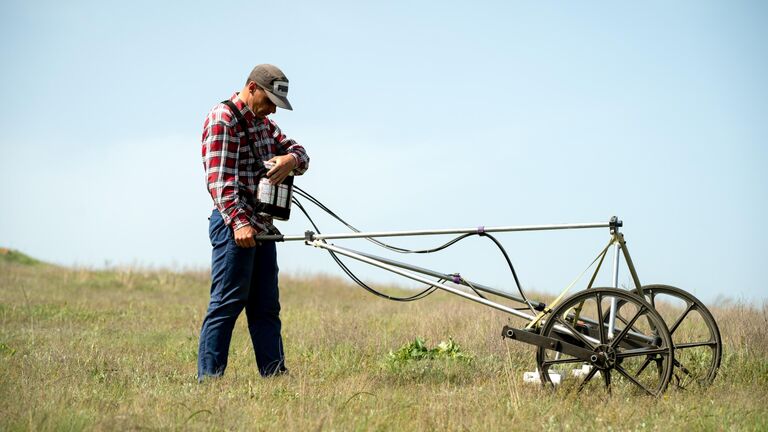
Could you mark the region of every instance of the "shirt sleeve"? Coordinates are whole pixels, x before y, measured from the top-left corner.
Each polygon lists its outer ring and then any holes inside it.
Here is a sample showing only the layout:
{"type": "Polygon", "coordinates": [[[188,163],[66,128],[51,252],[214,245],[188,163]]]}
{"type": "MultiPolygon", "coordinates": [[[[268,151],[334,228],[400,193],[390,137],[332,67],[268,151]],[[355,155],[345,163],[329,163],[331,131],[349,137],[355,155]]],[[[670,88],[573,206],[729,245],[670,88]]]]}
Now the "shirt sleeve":
{"type": "Polygon", "coordinates": [[[297,165],[293,171],[294,175],[301,175],[305,173],[309,166],[309,158],[304,147],[297,143],[296,141],[285,136],[275,122],[268,120],[271,133],[275,141],[285,154],[290,154],[295,158],[297,165]]]}
{"type": "Polygon", "coordinates": [[[239,192],[239,178],[238,171],[240,140],[229,118],[229,122],[220,112],[213,111],[208,117],[205,123],[202,137],[203,151],[203,160],[207,181],[207,187],[215,206],[221,214],[225,223],[235,229],[249,224],[250,213],[243,207],[239,192]]]}

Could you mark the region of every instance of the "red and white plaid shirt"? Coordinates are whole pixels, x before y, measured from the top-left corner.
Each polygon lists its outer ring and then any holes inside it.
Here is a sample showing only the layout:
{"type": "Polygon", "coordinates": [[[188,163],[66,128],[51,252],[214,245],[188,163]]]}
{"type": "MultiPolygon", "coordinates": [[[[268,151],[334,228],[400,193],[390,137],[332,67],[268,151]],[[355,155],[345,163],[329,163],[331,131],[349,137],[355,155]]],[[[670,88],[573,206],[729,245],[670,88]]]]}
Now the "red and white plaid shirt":
{"type": "Polygon", "coordinates": [[[225,104],[219,103],[210,110],[205,121],[202,136],[202,156],[207,179],[207,185],[215,206],[221,214],[225,223],[235,229],[250,224],[260,233],[269,232],[277,232],[272,223],[272,218],[254,211],[256,192],[261,164],[257,164],[257,158],[263,162],[275,156],[289,154],[296,159],[297,165],[293,173],[300,176],[308,169],[309,159],[304,148],[293,140],[287,138],[273,121],[267,118],[258,118],[235,93],[230,99],[240,110],[248,125],[248,132],[255,147],[257,155],[253,155],[235,116],[225,104]]]}

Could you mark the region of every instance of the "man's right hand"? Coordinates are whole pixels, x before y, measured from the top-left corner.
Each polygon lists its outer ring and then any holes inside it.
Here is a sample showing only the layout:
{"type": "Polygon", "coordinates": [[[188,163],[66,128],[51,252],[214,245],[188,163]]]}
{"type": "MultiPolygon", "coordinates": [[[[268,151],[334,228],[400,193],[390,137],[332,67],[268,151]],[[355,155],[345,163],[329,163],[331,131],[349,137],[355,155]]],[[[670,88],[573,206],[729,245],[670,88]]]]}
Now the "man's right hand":
{"type": "Polygon", "coordinates": [[[234,236],[237,246],[245,248],[254,247],[258,244],[254,238],[257,232],[251,225],[244,225],[234,231],[234,236]]]}

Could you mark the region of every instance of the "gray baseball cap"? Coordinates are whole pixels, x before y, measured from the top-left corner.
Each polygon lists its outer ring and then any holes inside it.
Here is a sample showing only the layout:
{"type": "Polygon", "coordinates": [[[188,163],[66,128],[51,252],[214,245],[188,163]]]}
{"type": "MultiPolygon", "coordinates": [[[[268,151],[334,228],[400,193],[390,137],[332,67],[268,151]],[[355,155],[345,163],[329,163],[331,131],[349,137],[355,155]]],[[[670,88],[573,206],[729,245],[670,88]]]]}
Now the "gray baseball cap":
{"type": "Polygon", "coordinates": [[[270,100],[278,107],[292,111],[292,107],[287,98],[288,88],[289,81],[285,75],[280,69],[273,65],[267,64],[261,64],[254,67],[247,80],[254,82],[265,91],[270,100]]]}

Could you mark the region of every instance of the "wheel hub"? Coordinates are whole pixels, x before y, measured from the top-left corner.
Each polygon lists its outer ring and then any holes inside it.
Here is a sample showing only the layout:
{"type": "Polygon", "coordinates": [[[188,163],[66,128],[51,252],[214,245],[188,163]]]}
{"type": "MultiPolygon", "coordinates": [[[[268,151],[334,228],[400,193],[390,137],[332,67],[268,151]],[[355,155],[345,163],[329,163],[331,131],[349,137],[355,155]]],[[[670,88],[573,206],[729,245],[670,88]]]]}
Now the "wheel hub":
{"type": "Polygon", "coordinates": [[[616,350],[609,345],[605,344],[601,344],[594,349],[595,354],[590,359],[593,366],[601,370],[605,370],[613,368],[616,362],[616,350]]]}

